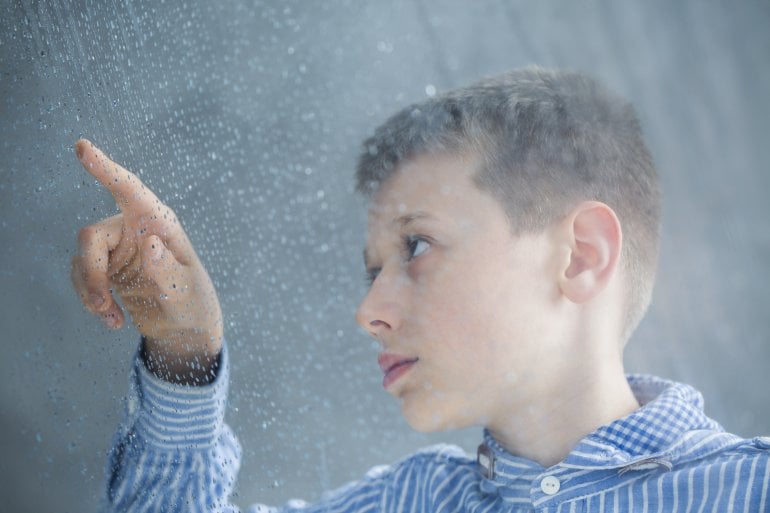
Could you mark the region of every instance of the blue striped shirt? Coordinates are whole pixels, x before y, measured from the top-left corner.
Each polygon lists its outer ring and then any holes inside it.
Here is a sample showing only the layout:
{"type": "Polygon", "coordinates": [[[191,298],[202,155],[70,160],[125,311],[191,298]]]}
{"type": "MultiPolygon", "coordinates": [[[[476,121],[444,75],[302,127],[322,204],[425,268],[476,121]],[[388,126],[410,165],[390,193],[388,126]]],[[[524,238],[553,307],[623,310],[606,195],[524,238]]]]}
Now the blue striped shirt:
{"type": "MultiPolygon", "coordinates": [[[[486,431],[477,459],[468,458],[460,448],[446,445],[430,447],[389,466],[374,468],[360,480],[325,495],[319,503],[310,505],[295,500],[280,508],[253,505],[248,512],[538,512],[547,513],[588,512],[725,512],[770,513],[770,437],[744,439],[728,433],[703,413],[703,397],[692,387],[649,376],[632,375],[627,378],[642,407],[630,415],[601,427],[579,442],[565,460],[549,469],[506,452],[486,431]]],[[[170,384],[151,375],[138,357],[134,365],[127,405],[127,419],[118,432],[110,460],[108,488],[103,511],[138,512],[201,511],[234,512],[239,510],[228,501],[240,464],[240,446],[224,420],[229,371],[227,349],[223,349],[217,380],[205,387],[188,387],[170,384]]]]}

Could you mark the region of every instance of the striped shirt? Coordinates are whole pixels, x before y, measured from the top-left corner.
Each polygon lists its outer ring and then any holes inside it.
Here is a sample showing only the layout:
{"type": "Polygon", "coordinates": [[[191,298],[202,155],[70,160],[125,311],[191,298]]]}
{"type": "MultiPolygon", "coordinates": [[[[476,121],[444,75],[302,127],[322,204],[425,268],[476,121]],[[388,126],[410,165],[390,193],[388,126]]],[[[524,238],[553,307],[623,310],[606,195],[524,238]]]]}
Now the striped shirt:
{"type": "MultiPolygon", "coordinates": [[[[632,375],[627,378],[642,407],[631,414],[602,427],[581,440],[563,462],[548,468],[508,453],[486,431],[476,459],[469,458],[457,447],[444,445],[427,448],[392,465],[374,468],[360,480],[327,494],[315,505],[293,500],[282,508],[253,505],[248,512],[530,512],[555,513],[582,512],[719,512],[770,513],[770,437],[744,439],[728,433],[703,413],[703,397],[692,387],[649,376],[632,375]]],[[[228,501],[240,464],[240,446],[224,420],[229,371],[227,348],[223,350],[217,379],[209,386],[191,387],[170,384],[151,375],[138,357],[133,368],[126,421],[118,432],[110,460],[109,477],[103,511],[138,512],[201,511],[234,512],[239,510],[228,501]]]]}

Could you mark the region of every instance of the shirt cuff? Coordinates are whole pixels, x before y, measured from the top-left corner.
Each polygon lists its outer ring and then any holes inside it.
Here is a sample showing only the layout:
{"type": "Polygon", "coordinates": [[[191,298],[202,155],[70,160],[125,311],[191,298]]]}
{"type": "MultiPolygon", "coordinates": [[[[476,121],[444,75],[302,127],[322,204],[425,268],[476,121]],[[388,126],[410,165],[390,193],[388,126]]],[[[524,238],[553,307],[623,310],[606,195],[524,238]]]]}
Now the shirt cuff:
{"type": "Polygon", "coordinates": [[[223,427],[229,377],[229,362],[227,345],[223,342],[216,376],[212,382],[203,386],[190,386],[171,383],[156,376],[145,367],[139,350],[133,367],[130,391],[127,406],[127,413],[133,424],[135,434],[147,443],[154,446],[167,449],[205,449],[214,445],[223,427]]]}

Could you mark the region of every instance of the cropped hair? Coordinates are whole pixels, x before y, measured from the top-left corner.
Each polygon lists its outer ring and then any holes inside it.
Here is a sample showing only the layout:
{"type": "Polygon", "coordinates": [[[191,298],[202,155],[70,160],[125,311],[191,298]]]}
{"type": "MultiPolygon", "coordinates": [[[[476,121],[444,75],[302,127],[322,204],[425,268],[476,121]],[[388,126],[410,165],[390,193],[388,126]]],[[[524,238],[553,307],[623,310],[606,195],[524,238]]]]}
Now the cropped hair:
{"type": "Polygon", "coordinates": [[[357,190],[370,199],[404,162],[422,155],[476,155],[481,161],[474,178],[476,185],[501,203],[509,218],[514,235],[540,231],[567,214],[582,201],[593,200],[603,202],[613,209],[620,220],[624,242],[620,259],[627,286],[623,339],[627,340],[645,313],[651,300],[659,250],[661,197],[655,166],[644,142],[640,124],[632,105],[606,89],[596,81],[580,73],[530,67],[499,75],[409,106],[389,118],[364,143],[356,171],[357,190]]]}

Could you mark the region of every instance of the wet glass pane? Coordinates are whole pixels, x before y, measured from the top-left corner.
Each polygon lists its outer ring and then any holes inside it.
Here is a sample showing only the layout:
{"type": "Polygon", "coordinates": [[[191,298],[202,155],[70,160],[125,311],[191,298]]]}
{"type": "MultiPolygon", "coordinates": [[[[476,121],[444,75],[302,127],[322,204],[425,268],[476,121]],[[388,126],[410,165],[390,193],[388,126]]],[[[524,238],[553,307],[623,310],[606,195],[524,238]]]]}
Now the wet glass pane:
{"type": "Polygon", "coordinates": [[[218,289],[232,361],[232,382],[227,417],[244,448],[236,502],[281,504],[291,497],[317,498],[320,492],[358,477],[375,464],[388,463],[432,442],[449,441],[475,452],[480,430],[428,435],[413,433],[402,419],[396,402],[381,390],[376,344],[357,328],[352,315],[365,289],[361,253],[366,227],[364,201],[354,195],[352,174],[361,141],[392,112],[410,103],[488,75],[530,64],[583,70],[599,78],[636,104],[662,178],[665,197],[661,266],[653,307],[628,347],[627,368],[693,383],[705,393],[707,412],[739,435],[758,435],[770,425],[768,288],[770,160],[769,8],[764,1],[732,5],[691,1],[671,3],[549,2],[358,2],[107,2],[5,1],[0,9],[0,318],[4,353],[0,361],[0,495],[7,511],[92,511],[104,485],[105,457],[122,414],[130,364],[139,340],[135,327],[109,332],[83,309],[70,284],[69,269],[79,228],[117,212],[113,199],[79,166],[71,146],[85,136],[135,173],[177,213],[218,289]]]}

